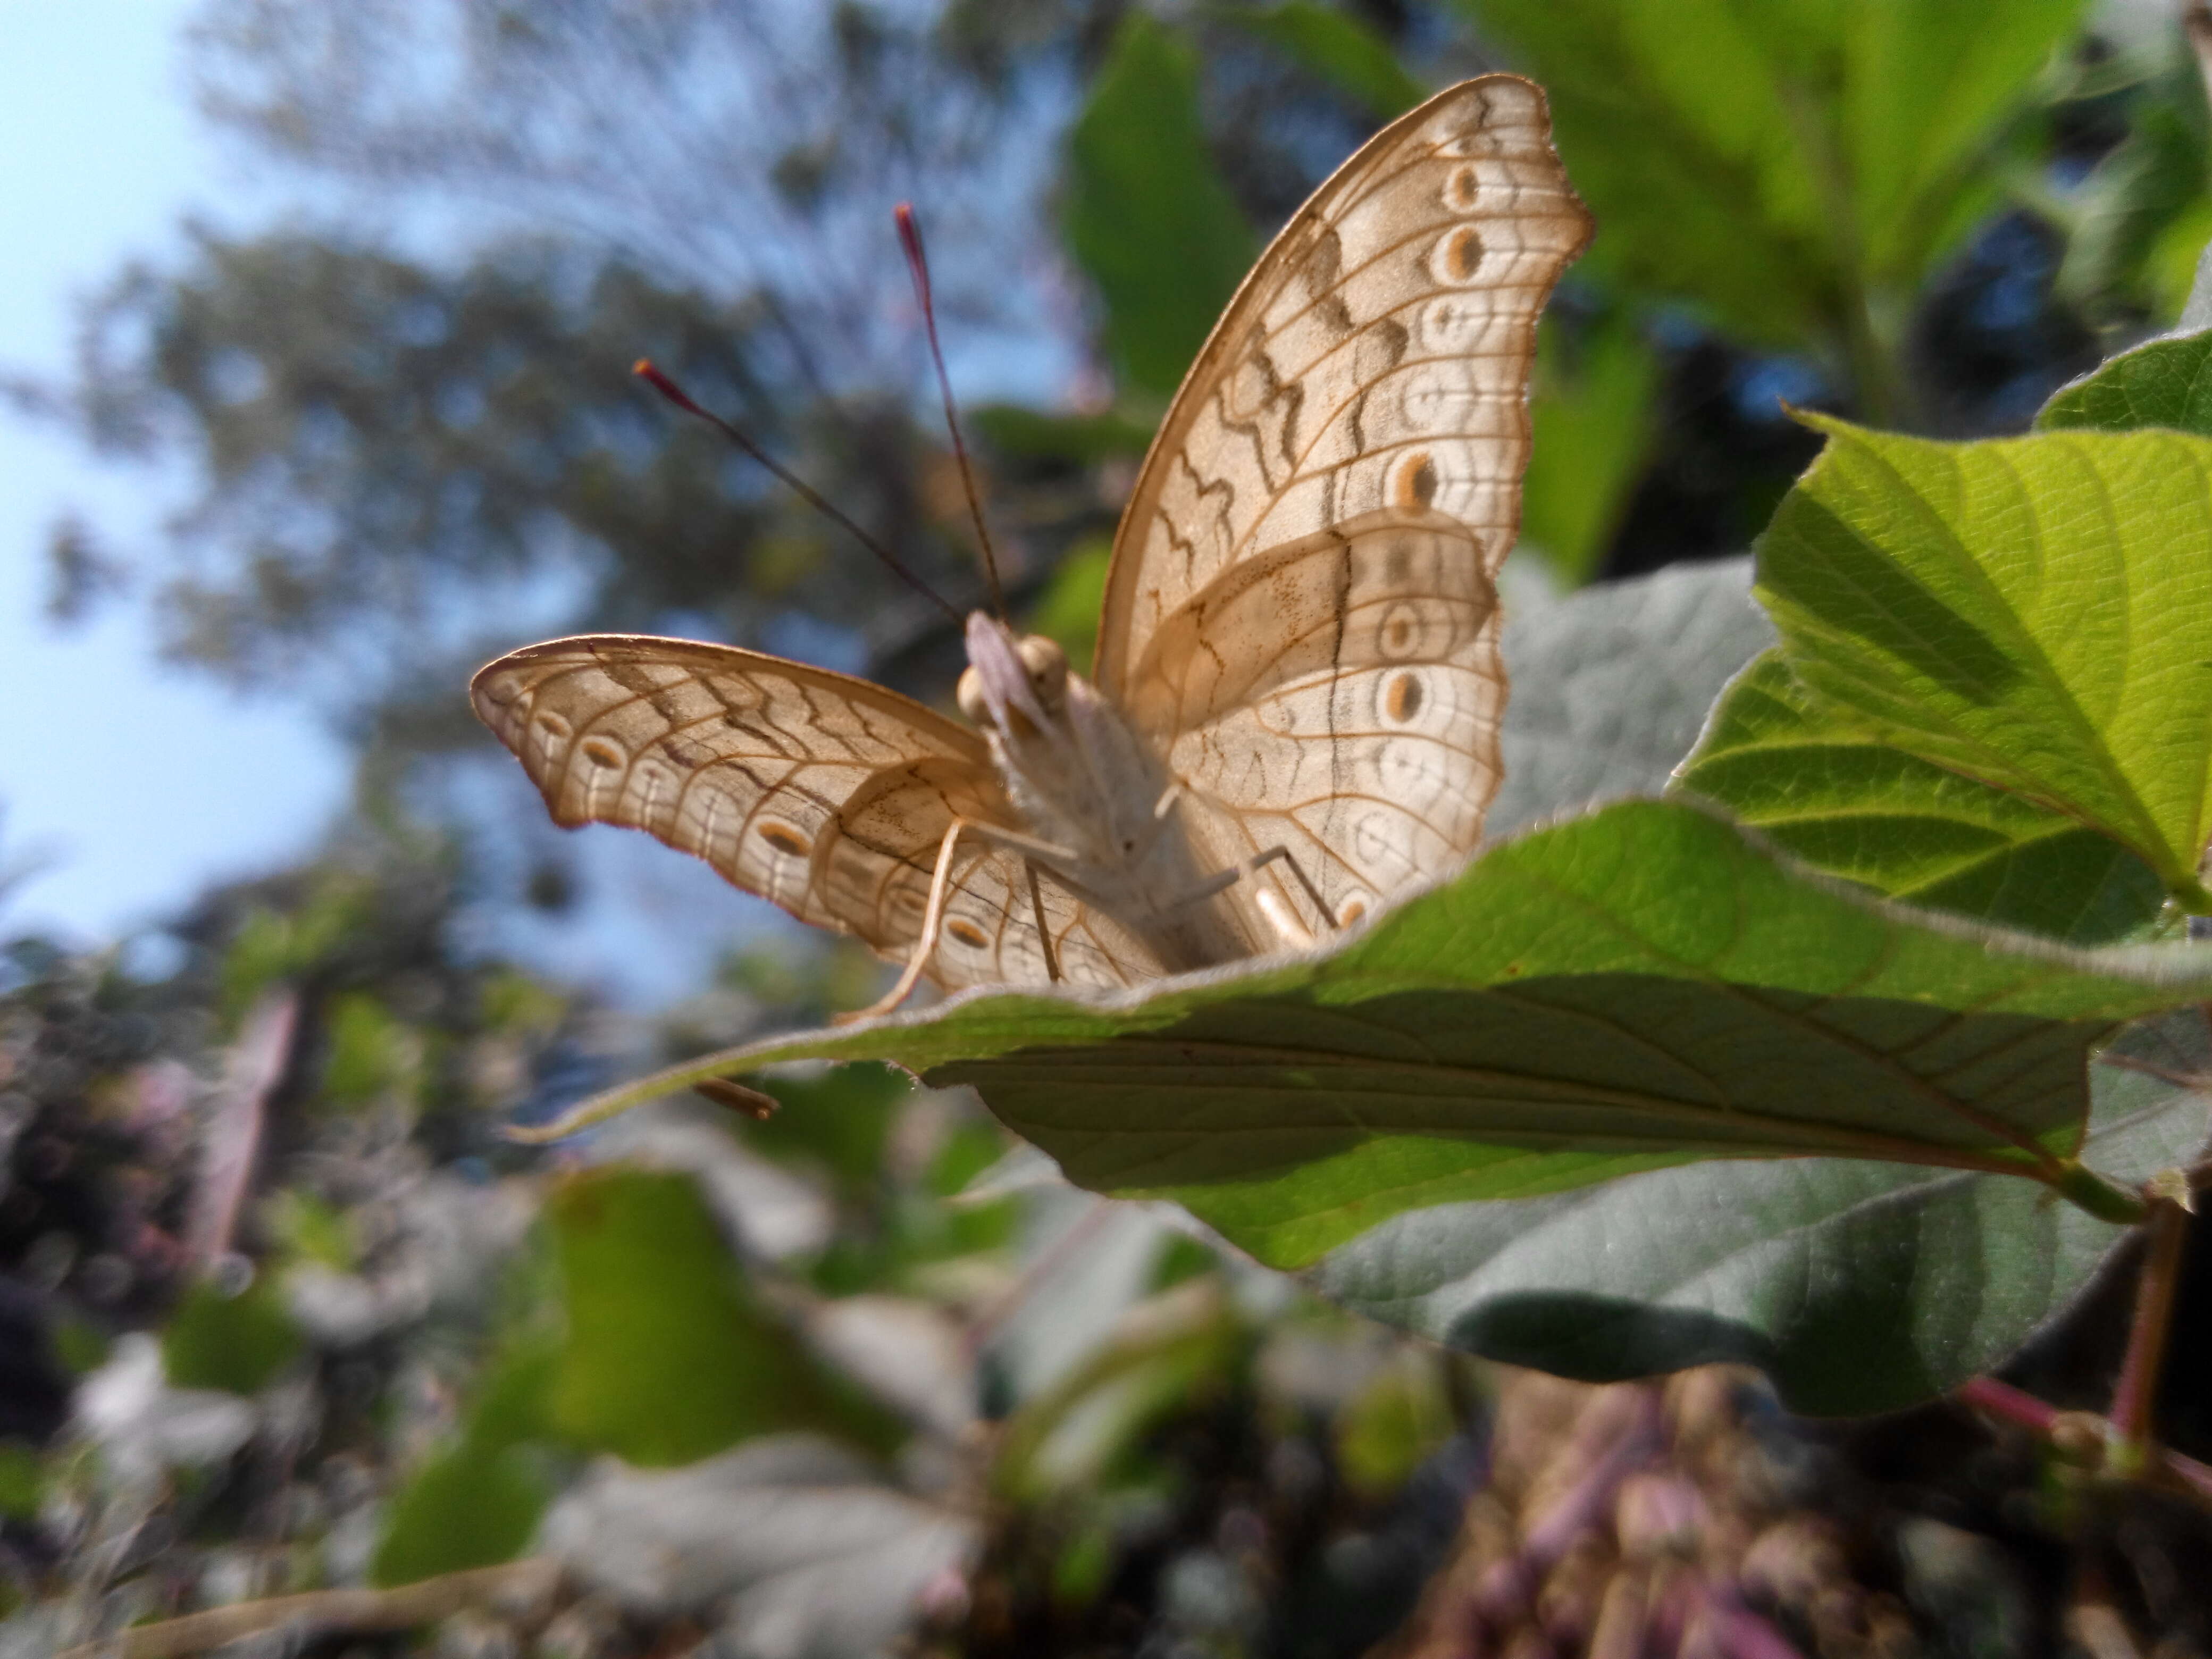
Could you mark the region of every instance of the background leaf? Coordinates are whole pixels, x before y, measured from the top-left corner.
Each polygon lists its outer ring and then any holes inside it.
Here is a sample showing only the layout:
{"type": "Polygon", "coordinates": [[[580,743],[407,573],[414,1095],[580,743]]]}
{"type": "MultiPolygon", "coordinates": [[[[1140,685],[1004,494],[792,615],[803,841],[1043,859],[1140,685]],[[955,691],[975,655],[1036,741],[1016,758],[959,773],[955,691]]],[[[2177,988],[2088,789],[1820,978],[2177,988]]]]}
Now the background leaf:
{"type": "MultiPolygon", "coordinates": [[[[1469,1352],[1591,1380],[1612,1380],[1725,1358],[1760,1365],[1793,1411],[1817,1414],[1869,1413],[1923,1401],[1996,1365],[2079,1297],[2130,1234],[2016,1179],[1854,1161],[1810,1159],[1704,1164],[1629,1176],[1612,1186],[1511,1202],[1443,1206],[1397,1217],[1329,1255],[1308,1278],[1328,1297],[1469,1352]]],[[[2084,1157],[2114,1176],[2134,1182],[2195,1158],[2204,1146],[2210,1096],[2158,1077],[2102,1063],[2094,1069],[2094,1117],[2084,1157]]],[[[2204,1016],[2192,1009],[2123,1039],[2115,1054],[2201,1079],[2209,1068],[2204,1016]]]]}
{"type": "Polygon", "coordinates": [[[1787,349],[1817,341],[1851,372],[1869,412],[1882,412],[1899,397],[1898,346],[1911,292],[1969,228],[1992,193],[1987,155],[2028,100],[2037,73],[2080,21],[2082,0],[2027,0],[1997,8],[1960,7],[1946,0],[1801,0],[1749,6],[1724,0],[1466,0],[1478,27],[1510,43],[1522,65],[1547,88],[1567,168],[1602,227],[1591,259],[1619,281],[1698,302],[1741,339],[1787,349]]]}
{"type": "Polygon", "coordinates": [[[1405,70],[1388,42],[1356,16],[1309,0],[1287,0],[1269,8],[1233,10],[1227,15],[1239,27],[1277,46],[1300,65],[1358,100],[1378,122],[1385,122],[1414,107],[1426,96],[1426,89],[1405,70]]]}
{"type": "Polygon", "coordinates": [[[1571,586],[1590,580],[1611,544],[1648,459],[1654,436],[1661,369],[1657,355],[1630,321],[1618,317],[1592,333],[1570,362],[1555,322],[1541,326],[1529,404],[1534,440],[1522,491],[1522,541],[1571,586]]]}
{"type": "Polygon", "coordinates": [[[392,1502],[369,1567],[372,1582],[383,1586],[407,1583],[447,1572],[514,1559],[526,1548],[558,1486],[549,1456],[552,1430],[546,1408],[557,1370],[558,1350],[541,1340],[523,1343],[496,1362],[481,1382],[458,1443],[417,1469],[392,1502]]]}
{"type": "Polygon", "coordinates": [[[1829,447],[1784,503],[1758,546],[1759,585],[1797,678],[1892,745],[2068,814],[2133,850],[2191,908],[2212,908],[2195,874],[2212,813],[2212,441],[2166,431],[2046,434],[2023,439],[1952,445],[1867,432],[1820,418],[1829,447]]]}
{"type": "Polygon", "coordinates": [[[688,1462],[757,1435],[792,1429],[820,1429],[881,1450],[903,1437],[895,1423],[844,1380],[819,1368],[747,1287],[692,1180],[685,1176],[613,1169],[574,1176],[551,1194],[545,1209],[559,1263],[568,1326],[549,1404],[550,1419],[562,1438],[647,1466],[688,1462]]]}
{"type": "Polygon", "coordinates": [[[162,1370],[172,1386],[182,1389],[216,1389],[241,1395],[255,1394],[304,1351],[305,1340],[285,1306],[280,1290],[266,1274],[259,1274],[237,1295],[228,1295],[208,1279],[198,1279],[186,1292],[161,1335],[162,1370]]]}
{"type": "Polygon", "coordinates": [[[2165,906],[2165,892],[2154,872],[2124,848],[2066,817],[1892,747],[1805,691],[1778,652],[1769,652],[1733,684],[1714,712],[1704,740],[1677,776],[1680,786],[1717,804],[1815,869],[1857,881],[1891,897],[2081,945],[2109,944],[2151,927],[2165,906]]]}
{"type": "Polygon", "coordinates": [[[1198,112],[1198,58],[1192,46],[1140,9],[1128,12],[1069,140],[1064,224],[1068,247],[1099,290],[1105,309],[1103,337],[1125,391],[1164,398],[1172,392],[1258,252],[1258,241],[1212,160],[1198,112]]]}

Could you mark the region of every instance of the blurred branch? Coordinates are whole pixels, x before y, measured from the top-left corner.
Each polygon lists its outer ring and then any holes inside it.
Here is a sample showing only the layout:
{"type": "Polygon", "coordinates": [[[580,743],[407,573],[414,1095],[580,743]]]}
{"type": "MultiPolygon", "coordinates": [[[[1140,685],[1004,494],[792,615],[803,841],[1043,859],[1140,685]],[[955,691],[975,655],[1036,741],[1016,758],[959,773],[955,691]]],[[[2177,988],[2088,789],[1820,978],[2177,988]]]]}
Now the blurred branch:
{"type": "Polygon", "coordinates": [[[191,1260],[200,1272],[208,1272],[229,1248],[258,1151],[270,1097],[289,1069],[301,1005],[298,993],[288,987],[267,991],[248,1012],[227,1056],[224,1075],[202,1142],[202,1168],[184,1238],[191,1260]]]}
{"type": "Polygon", "coordinates": [[[547,1558],[532,1558],[500,1565],[465,1570],[391,1589],[331,1589],[237,1603],[132,1629],[64,1650],[56,1659],[177,1659],[263,1633],[282,1630],[301,1643],[333,1633],[364,1634],[398,1631],[435,1621],[493,1598],[533,1601],[550,1595],[560,1581],[561,1565],[547,1558]]]}
{"type": "Polygon", "coordinates": [[[2189,0],[2183,9],[2181,21],[2184,33],[2195,56],[2206,84],[2208,98],[2212,98],[2212,4],[2206,0],[2189,0]]]}

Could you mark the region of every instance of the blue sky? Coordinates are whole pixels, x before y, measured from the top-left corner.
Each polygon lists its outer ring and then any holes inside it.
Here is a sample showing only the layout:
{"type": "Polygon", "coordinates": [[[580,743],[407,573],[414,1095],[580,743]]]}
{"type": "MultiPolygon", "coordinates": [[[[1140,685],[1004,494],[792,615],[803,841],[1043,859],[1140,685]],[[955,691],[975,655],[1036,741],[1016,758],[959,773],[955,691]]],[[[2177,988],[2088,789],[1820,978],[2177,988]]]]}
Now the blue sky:
{"type": "MultiPolygon", "coordinates": [[[[249,873],[307,845],[347,798],[346,758],[307,708],[235,700],[202,678],[159,667],[142,619],[121,607],[85,629],[58,633],[41,619],[46,526],[67,506],[118,534],[157,524],[165,505],[160,482],[138,471],[98,468],[62,438],[0,415],[0,862],[44,854],[48,865],[8,902],[7,923],[44,925],[80,942],[97,942],[154,917],[212,878],[249,873]]],[[[176,30],[191,8],[181,0],[0,0],[0,368],[54,373],[69,363],[74,295],[95,286],[126,258],[171,250],[185,212],[242,223],[255,192],[198,125],[177,76],[176,30]]]]}

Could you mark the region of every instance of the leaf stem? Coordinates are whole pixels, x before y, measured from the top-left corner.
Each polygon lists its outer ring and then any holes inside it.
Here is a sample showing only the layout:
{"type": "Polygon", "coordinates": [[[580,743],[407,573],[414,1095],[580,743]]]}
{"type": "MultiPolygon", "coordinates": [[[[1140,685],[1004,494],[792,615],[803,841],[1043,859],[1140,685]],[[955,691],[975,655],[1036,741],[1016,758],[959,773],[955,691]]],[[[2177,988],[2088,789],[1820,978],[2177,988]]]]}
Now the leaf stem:
{"type": "Polygon", "coordinates": [[[2172,1197],[2160,1197],[2149,1205],[2147,1251],[2138,1280],[2134,1316],[2110,1414],[2116,1436],[2115,1455],[2121,1472],[2130,1476],[2139,1474],[2153,1457],[2156,1394],[2172,1328],[2172,1314],[2188,1236],[2190,1212],[2172,1197]]]}
{"type": "Polygon", "coordinates": [[[2056,1193],[2087,1212],[2100,1219],[2123,1225],[2139,1225],[2152,1215],[2154,1206],[2142,1194],[2069,1158],[2057,1161],[2055,1168],[2044,1176],[2056,1193]]]}

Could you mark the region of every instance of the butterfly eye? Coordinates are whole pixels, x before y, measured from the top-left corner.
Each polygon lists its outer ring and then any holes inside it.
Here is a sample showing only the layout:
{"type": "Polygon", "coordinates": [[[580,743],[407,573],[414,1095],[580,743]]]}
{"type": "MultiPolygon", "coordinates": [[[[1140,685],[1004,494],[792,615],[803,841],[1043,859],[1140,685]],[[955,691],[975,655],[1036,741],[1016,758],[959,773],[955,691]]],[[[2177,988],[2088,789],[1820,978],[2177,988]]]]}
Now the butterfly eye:
{"type": "Polygon", "coordinates": [[[1021,640],[1017,649],[1039,700],[1048,707],[1057,704],[1064,690],[1067,675],[1066,652],[1054,641],[1042,635],[1029,635],[1021,640]]]}
{"type": "Polygon", "coordinates": [[[956,687],[956,702],[962,714],[970,721],[979,726],[988,725],[989,711],[984,696],[981,679],[975,667],[969,666],[962,672],[956,687]]]}

